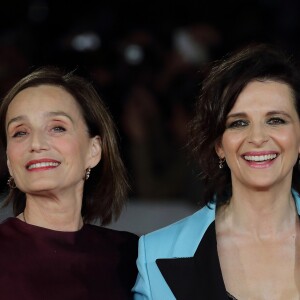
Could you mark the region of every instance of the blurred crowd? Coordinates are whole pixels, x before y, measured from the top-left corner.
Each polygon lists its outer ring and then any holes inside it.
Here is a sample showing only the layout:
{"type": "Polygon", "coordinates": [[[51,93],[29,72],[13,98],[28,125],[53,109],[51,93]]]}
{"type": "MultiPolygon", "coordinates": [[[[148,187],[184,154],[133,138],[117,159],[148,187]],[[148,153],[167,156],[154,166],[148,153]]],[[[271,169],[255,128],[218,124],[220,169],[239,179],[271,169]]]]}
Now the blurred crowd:
{"type": "Polygon", "coordinates": [[[201,1],[192,1],[184,3],[161,4],[149,3],[137,4],[144,1],[114,1],[110,5],[106,3],[89,5],[89,1],[19,1],[15,0],[2,4],[2,17],[0,32],[0,96],[2,97],[12,84],[31,69],[43,65],[54,64],[73,70],[89,78],[94,84],[110,110],[116,122],[120,137],[120,148],[128,171],[131,188],[130,197],[134,199],[161,200],[173,199],[186,200],[195,204],[201,195],[202,187],[199,170],[196,163],[190,160],[186,146],[188,137],[187,126],[193,116],[195,101],[198,97],[202,81],[209,63],[220,58],[228,51],[253,41],[279,42],[298,53],[299,47],[295,37],[299,31],[298,18],[299,4],[295,1],[263,1],[223,2],[213,1],[202,3],[203,9],[199,9],[201,1]]]}

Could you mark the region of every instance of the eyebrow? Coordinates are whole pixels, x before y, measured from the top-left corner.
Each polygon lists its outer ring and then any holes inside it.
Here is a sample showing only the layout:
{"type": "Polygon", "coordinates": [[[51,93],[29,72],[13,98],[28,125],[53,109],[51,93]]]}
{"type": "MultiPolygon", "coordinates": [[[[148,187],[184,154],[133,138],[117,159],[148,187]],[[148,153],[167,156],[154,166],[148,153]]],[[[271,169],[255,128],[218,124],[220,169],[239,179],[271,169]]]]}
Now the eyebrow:
{"type": "MultiPolygon", "coordinates": [[[[74,121],[71,116],[70,116],[66,113],[62,111],[56,111],[54,112],[48,112],[44,115],[47,117],[50,117],[63,116],[67,118],[74,124],[74,121]]],[[[9,120],[9,121],[6,128],[7,128],[7,130],[11,123],[18,122],[26,119],[28,118],[24,115],[21,115],[16,117],[9,120]]]]}
{"type": "Polygon", "coordinates": [[[46,116],[49,117],[62,116],[67,117],[73,124],[74,122],[74,121],[72,117],[66,113],[62,111],[57,111],[55,112],[50,112],[46,113],[46,116]]]}
{"type": "Polygon", "coordinates": [[[7,130],[10,125],[12,123],[24,120],[25,118],[26,120],[26,117],[22,115],[11,119],[7,124],[6,128],[7,130]]]}
{"type": "MultiPolygon", "coordinates": [[[[279,110],[273,110],[275,111],[270,111],[266,114],[267,116],[276,115],[284,115],[290,118],[290,116],[287,112],[279,110]]],[[[237,113],[229,114],[226,119],[240,117],[247,117],[247,114],[243,112],[239,112],[237,113]]]]}

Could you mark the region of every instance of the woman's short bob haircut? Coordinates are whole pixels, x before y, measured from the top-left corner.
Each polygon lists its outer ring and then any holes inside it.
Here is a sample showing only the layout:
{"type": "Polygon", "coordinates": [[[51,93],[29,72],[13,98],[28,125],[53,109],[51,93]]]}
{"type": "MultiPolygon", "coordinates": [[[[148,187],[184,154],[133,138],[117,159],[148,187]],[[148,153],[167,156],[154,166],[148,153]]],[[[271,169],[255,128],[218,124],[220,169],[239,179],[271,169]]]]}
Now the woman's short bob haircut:
{"type": "MultiPolygon", "coordinates": [[[[209,202],[216,201],[217,205],[228,202],[232,192],[230,170],[226,165],[223,169],[219,169],[219,158],[216,153],[215,147],[220,140],[225,130],[226,117],[234,105],[239,95],[248,83],[255,80],[260,81],[270,80],[280,82],[289,85],[293,92],[295,101],[295,108],[300,117],[300,83],[298,70],[285,53],[268,44],[253,44],[227,56],[222,60],[214,63],[207,77],[203,82],[200,96],[197,102],[196,114],[191,123],[190,130],[191,136],[189,145],[191,148],[193,156],[200,165],[205,186],[204,197],[201,204],[209,204],[209,202]]],[[[300,189],[300,178],[298,168],[296,164],[293,171],[293,180],[292,185],[299,193],[300,189]]]]}
{"type": "MultiPolygon", "coordinates": [[[[89,179],[85,182],[83,195],[82,216],[85,223],[100,219],[101,224],[108,224],[114,218],[118,217],[122,209],[127,193],[128,186],[124,166],[121,159],[117,143],[115,126],[109,113],[92,84],[74,72],[66,73],[58,68],[54,67],[43,67],[34,71],[22,79],[13,86],[2,101],[0,109],[0,153],[1,157],[0,164],[0,174],[2,181],[9,176],[6,160],[6,151],[7,143],[5,125],[7,109],[9,105],[16,95],[26,88],[35,87],[42,85],[51,85],[60,87],[67,91],[75,100],[81,109],[82,115],[87,125],[91,137],[98,135],[101,137],[101,143],[102,151],[101,160],[97,166],[93,168],[89,179]]],[[[5,203],[13,202],[14,215],[18,215],[24,210],[26,203],[25,194],[17,188],[10,190],[6,199],[5,203]]]]}

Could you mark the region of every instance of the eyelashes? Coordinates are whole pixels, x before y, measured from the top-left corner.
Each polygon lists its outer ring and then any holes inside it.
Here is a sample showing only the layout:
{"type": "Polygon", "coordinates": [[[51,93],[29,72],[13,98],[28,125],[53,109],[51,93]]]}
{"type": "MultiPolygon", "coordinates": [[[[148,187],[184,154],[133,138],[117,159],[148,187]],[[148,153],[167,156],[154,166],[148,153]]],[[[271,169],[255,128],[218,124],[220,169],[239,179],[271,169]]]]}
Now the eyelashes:
{"type": "Polygon", "coordinates": [[[284,120],[284,119],[276,117],[276,118],[274,117],[272,118],[270,118],[267,123],[271,125],[279,125],[288,123],[284,120]]]}
{"type": "MultiPolygon", "coordinates": [[[[12,133],[12,138],[21,138],[26,136],[30,133],[25,129],[21,129],[23,130],[18,130],[12,133]]],[[[62,133],[66,131],[66,128],[62,126],[54,126],[49,130],[52,134],[56,134],[62,133]]]]}
{"type": "Polygon", "coordinates": [[[22,137],[27,135],[27,132],[23,131],[19,131],[15,132],[12,136],[14,138],[22,137]]]}
{"type": "MultiPolygon", "coordinates": [[[[228,123],[227,125],[226,123],[226,129],[235,129],[247,127],[250,123],[250,121],[245,119],[239,119],[228,123]]],[[[266,124],[273,126],[282,125],[287,123],[287,121],[282,118],[278,117],[273,117],[266,120],[266,124]]]]}
{"type": "Polygon", "coordinates": [[[60,133],[61,132],[65,132],[66,130],[66,128],[62,126],[56,126],[52,128],[51,131],[60,133]]]}
{"type": "Polygon", "coordinates": [[[225,128],[239,128],[244,127],[250,124],[249,123],[249,122],[245,120],[236,120],[232,122],[231,122],[225,126],[227,127],[225,128]]]}

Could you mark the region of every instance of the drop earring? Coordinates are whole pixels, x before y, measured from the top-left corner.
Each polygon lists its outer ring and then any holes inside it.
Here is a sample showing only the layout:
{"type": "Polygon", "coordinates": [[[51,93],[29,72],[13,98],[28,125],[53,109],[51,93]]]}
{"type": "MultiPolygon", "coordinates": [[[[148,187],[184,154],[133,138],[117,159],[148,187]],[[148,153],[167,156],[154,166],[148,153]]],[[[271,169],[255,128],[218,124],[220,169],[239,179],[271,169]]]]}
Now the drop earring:
{"type": "Polygon", "coordinates": [[[219,167],[221,170],[224,166],[226,160],[225,156],[224,158],[219,157],[219,167]]]}
{"type": "Polygon", "coordinates": [[[86,171],[85,176],[85,180],[88,180],[90,176],[91,170],[91,168],[87,168],[86,171]]]}

